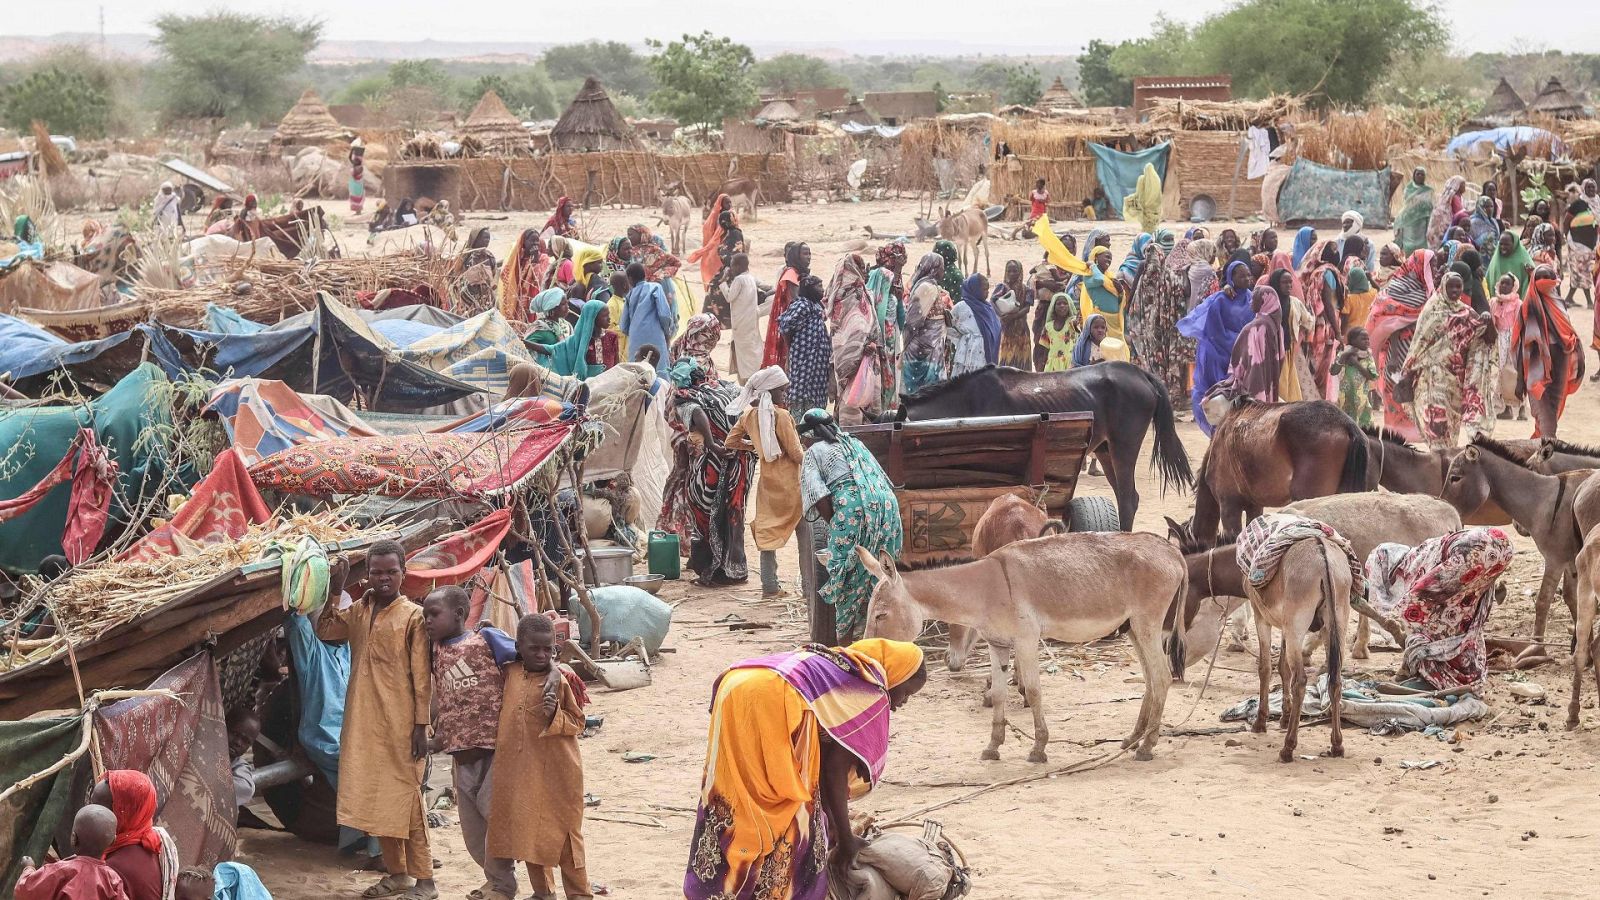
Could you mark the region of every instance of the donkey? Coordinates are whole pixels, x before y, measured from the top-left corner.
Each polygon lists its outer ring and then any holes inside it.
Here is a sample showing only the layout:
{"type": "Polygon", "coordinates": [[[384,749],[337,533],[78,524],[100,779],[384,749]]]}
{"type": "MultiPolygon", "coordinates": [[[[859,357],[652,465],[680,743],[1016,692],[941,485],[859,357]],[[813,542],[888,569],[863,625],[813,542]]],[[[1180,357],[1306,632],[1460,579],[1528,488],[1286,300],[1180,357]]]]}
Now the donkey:
{"type": "MultiPolygon", "coordinates": [[[[1160,729],[1166,696],[1174,675],[1183,672],[1185,653],[1181,618],[1186,580],[1185,564],[1178,550],[1156,535],[1145,533],[1071,533],[1015,542],[969,564],[900,574],[887,554],[878,559],[859,545],[855,551],[876,582],[867,613],[866,636],[913,640],[928,617],[981,629],[988,638],[1013,644],[1018,682],[1033,713],[1035,736],[1029,762],[1045,762],[1048,736],[1040,694],[1038,649],[1044,637],[1075,643],[1094,641],[1126,625],[1147,686],[1133,732],[1123,743],[1124,750],[1137,745],[1136,759],[1149,760],[1160,729]]],[[[991,738],[982,759],[998,759],[1006,728],[1005,679],[998,654],[991,654],[989,697],[994,711],[991,738]]]]}
{"type": "Polygon", "coordinates": [[[985,260],[985,275],[991,274],[988,242],[988,221],[983,211],[974,207],[952,212],[946,209],[940,209],[941,217],[938,226],[938,237],[954,242],[959,247],[962,268],[969,272],[975,272],[978,252],[981,247],[985,260]],[[969,251],[971,255],[970,266],[968,262],[969,251]]]}
{"type": "MultiPolygon", "coordinates": [[[[1387,428],[1363,427],[1369,446],[1369,489],[1381,488],[1399,494],[1420,494],[1435,497],[1442,495],[1449,466],[1461,452],[1461,447],[1442,450],[1423,449],[1412,446],[1401,436],[1387,428]]],[[[1512,524],[1511,517],[1496,505],[1492,497],[1486,497],[1481,505],[1473,510],[1460,510],[1462,525],[1504,526],[1512,524]]]]}
{"type": "Polygon", "coordinates": [[[1597,684],[1600,687],[1600,637],[1593,635],[1600,598],[1600,525],[1585,532],[1583,546],[1576,559],[1577,583],[1574,612],[1575,638],[1573,661],[1573,679],[1566,726],[1569,731],[1575,729],[1579,721],[1582,684],[1586,670],[1593,669],[1597,684]]]}
{"type": "Polygon", "coordinates": [[[1331,725],[1331,757],[1344,756],[1340,715],[1342,680],[1342,625],[1349,620],[1352,577],[1342,549],[1325,536],[1298,540],[1286,551],[1272,580],[1259,588],[1245,584],[1256,623],[1259,688],[1258,708],[1251,731],[1265,733],[1271,675],[1272,629],[1277,628],[1283,636],[1279,660],[1279,675],[1284,698],[1281,723],[1287,731],[1279,756],[1281,763],[1293,762],[1307,678],[1302,643],[1320,618],[1325,638],[1331,725]]]}
{"type": "MultiPolygon", "coordinates": [[[[1419,494],[1399,494],[1374,491],[1333,495],[1298,502],[1282,510],[1327,524],[1348,539],[1357,559],[1364,562],[1378,544],[1393,542],[1414,548],[1429,539],[1461,529],[1461,516],[1455,508],[1443,500],[1419,494]]],[[[1367,659],[1372,620],[1377,615],[1363,598],[1352,598],[1352,606],[1361,614],[1351,655],[1355,659],[1367,659]]],[[[1404,646],[1398,627],[1379,619],[1380,623],[1404,646]]]]}
{"type": "MultiPolygon", "coordinates": [[[[1005,494],[993,500],[975,525],[971,541],[971,551],[973,559],[980,559],[999,548],[1018,541],[1055,534],[1065,533],[1065,526],[1058,520],[1049,520],[1042,509],[1015,494],[1005,494]]],[[[962,672],[979,630],[950,623],[946,665],[950,672],[962,672]]]]}
{"type": "Polygon", "coordinates": [[[717,192],[709,195],[714,199],[717,194],[726,194],[729,198],[731,207],[740,210],[742,215],[747,213],[748,222],[758,222],[757,209],[760,200],[760,182],[756,179],[748,177],[737,177],[725,180],[717,192]]]}
{"type": "Polygon", "coordinates": [[[662,191],[662,208],[658,223],[667,225],[669,232],[669,250],[673,255],[681,257],[686,250],[687,232],[693,217],[693,206],[689,198],[680,194],[671,193],[669,188],[662,191]]]}
{"type": "Polygon", "coordinates": [[[1524,466],[1517,453],[1494,440],[1480,435],[1459,453],[1449,467],[1441,497],[1464,513],[1492,501],[1507,513],[1517,526],[1531,534],[1546,564],[1535,608],[1534,641],[1543,641],[1554,591],[1560,582],[1567,602],[1571,608],[1575,591],[1574,564],[1583,540],[1574,511],[1574,498],[1579,487],[1596,469],[1577,469],[1553,476],[1540,474],[1524,466]]]}

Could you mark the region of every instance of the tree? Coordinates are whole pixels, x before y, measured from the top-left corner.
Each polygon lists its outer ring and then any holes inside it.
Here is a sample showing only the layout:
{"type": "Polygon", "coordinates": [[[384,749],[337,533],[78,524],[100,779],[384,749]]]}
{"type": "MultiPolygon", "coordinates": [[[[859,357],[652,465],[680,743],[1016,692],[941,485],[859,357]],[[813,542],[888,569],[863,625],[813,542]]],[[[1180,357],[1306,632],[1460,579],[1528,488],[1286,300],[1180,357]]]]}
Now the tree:
{"type": "Polygon", "coordinates": [[[780,94],[791,94],[797,91],[824,88],[849,87],[844,78],[829,62],[818,57],[794,53],[784,53],[756,64],[754,76],[757,83],[761,88],[780,94]]]}
{"type": "Polygon", "coordinates": [[[389,67],[387,74],[388,86],[392,89],[414,88],[418,87],[428,89],[442,95],[448,93],[452,85],[452,78],[442,62],[436,59],[404,59],[393,62],[389,67]]]}
{"type": "Polygon", "coordinates": [[[470,110],[487,91],[494,90],[512,111],[522,117],[535,119],[554,118],[559,111],[550,81],[539,68],[525,65],[508,74],[499,72],[482,75],[470,84],[462,93],[463,110],[470,110]]]}
{"type": "Polygon", "coordinates": [[[657,52],[648,62],[659,88],[650,96],[652,105],[684,124],[697,124],[703,129],[719,126],[724,119],[741,114],[758,100],[751,74],[755,60],[750,48],[706,31],[696,35],[684,35],[681,40],[665,44],[655,40],[648,43],[657,52]]]}
{"type": "Polygon", "coordinates": [[[1113,55],[1119,46],[1095,39],[1089,42],[1083,53],[1078,59],[1079,79],[1084,101],[1090,106],[1127,106],[1132,104],[1132,82],[1118,73],[1112,66],[1113,55]]]}
{"type": "Polygon", "coordinates": [[[574,94],[577,84],[591,76],[598,78],[608,90],[642,97],[654,90],[655,84],[648,61],[629,45],[613,41],[592,41],[584,43],[552,47],[543,55],[543,65],[550,79],[557,82],[572,82],[574,94]]]}
{"type": "Polygon", "coordinates": [[[115,99],[113,75],[107,66],[97,65],[91,54],[82,48],[72,48],[53,54],[16,82],[0,92],[0,121],[17,131],[26,131],[34,120],[42,121],[51,132],[93,138],[103,137],[111,129],[115,99]]]}
{"type": "Polygon", "coordinates": [[[155,44],[162,54],[160,108],[169,118],[266,119],[280,114],[290,101],[294,76],[303,69],[307,55],[318,43],[322,27],[321,22],[267,17],[220,11],[197,16],[163,15],[157,19],[155,44]]]}
{"type": "Polygon", "coordinates": [[[1039,72],[1032,64],[1023,64],[1009,68],[1001,94],[1002,102],[1006,104],[1019,104],[1029,107],[1037,104],[1042,94],[1039,72]]]}

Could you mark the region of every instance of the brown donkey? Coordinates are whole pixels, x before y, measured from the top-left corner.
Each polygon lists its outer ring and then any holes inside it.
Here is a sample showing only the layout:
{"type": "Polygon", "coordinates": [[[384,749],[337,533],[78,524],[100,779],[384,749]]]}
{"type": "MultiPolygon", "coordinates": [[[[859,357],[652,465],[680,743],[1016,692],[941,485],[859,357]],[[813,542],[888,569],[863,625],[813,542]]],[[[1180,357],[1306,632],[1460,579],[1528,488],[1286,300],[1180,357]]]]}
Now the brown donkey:
{"type": "MultiPolygon", "coordinates": [[[[1065,526],[1058,520],[1050,520],[1039,507],[1015,494],[1005,494],[993,500],[975,525],[971,542],[971,551],[973,559],[979,559],[999,548],[1018,541],[1054,534],[1065,533],[1065,526]]],[[[949,645],[946,657],[948,671],[958,672],[963,670],[980,630],[949,623],[949,645]]]]}
{"type": "MultiPolygon", "coordinates": [[[[1040,693],[1038,649],[1044,637],[1075,643],[1097,640],[1127,625],[1133,649],[1141,667],[1146,689],[1133,732],[1122,747],[1138,746],[1136,758],[1147,761],[1160,729],[1166,695],[1175,674],[1182,673],[1185,653],[1181,616],[1187,577],[1182,555],[1161,537],[1146,533],[1071,533],[1012,543],[975,562],[933,570],[898,573],[890,557],[875,558],[865,548],[857,547],[858,556],[877,581],[867,612],[866,636],[913,641],[929,618],[980,629],[989,639],[1013,645],[1017,680],[1033,713],[1035,735],[1030,762],[1045,762],[1048,736],[1040,693]]],[[[990,741],[981,758],[996,759],[1006,731],[1005,683],[1000,654],[991,653],[989,693],[994,715],[990,741]]]]}

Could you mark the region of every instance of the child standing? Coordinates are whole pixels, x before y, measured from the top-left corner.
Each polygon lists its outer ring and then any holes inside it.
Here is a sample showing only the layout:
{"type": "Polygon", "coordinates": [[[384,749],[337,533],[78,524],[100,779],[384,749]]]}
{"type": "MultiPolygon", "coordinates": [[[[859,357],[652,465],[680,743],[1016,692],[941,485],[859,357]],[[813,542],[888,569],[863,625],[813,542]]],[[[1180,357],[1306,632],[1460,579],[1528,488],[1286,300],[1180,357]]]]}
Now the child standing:
{"type": "MultiPolygon", "coordinates": [[[[1513,356],[1514,351],[1513,336],[1519,318],[1522,305],[1518,280],[1514,274],[1506,273],[1499,278],[1495,287],[1495,295],[1490,299],[1491,310],[1497,334],[1498,359],[1500,367],[1499,385],[1502,397],[1498,419],[1511,420],[1513,407],[1503,399],[1509,393],[1504,389],[1507,382],[1515,386],[1517,362],[1513,356]]],[[[1527,405],[1525,399],[1516,405],[1516,419],[1525,420],[1527,416],[1527,405]]]]}
{"type": "Polygon", "coordinates": [[[804,452],[787,406],[787,374],[775,366],[759,370],[748,378],[739,396],[726,410],[738,420],[723,442],[729,451],[756,452],[760,456],[759,484],[756,515],[751,529],[759,552],[763,599],[772,600],[788,597],[778,578],[776,552],[787,544],[801,518],[800,467],[804,452]]]}
{"type": "Polygon", "coordinates": [[[21,859],[21,873],[15,885],[14,896],[19,900],[128,900],[122,877],[101,858],[112,842],[117,830],[116,816],[107,807],[91,804],[81,808],[74,818],[70,844],[77,855],[36,868],[32,859],[26,856],[21,859]]]}
{"type": "Polygon", "coordinates": [[[486,856],[487,825],[492,793],[491,769],[496,745],[496,724],[500,718],[503,684],[502,668],[517,658],[513,639],[490,625],[469,633],[464,626],[470,610],[470,596],[459,586],[448,586],[429,593],[423,603],[424,624],[432,644],[435,711],[432,751],[450,754],[463,840],[471,857],[483,869],[487,883],[480,889],[485,900],[513,900],[517,888],[513,860],[486,856]]]}
{"type": "Polygon", "coordinates": [[[1378,376],[1370,349],[1370,336],[1364,328],[1357,327],[1349,330],[1346,337],[1346,347],[1336,358],[1330,370],[1339,377],[1339,407],[1365,429],[1374,425],[1373,409],[1379,402],[1376,387],[1378,376]]]}
{"type": "Polygon", "coordinates": [[[563,891],[568,900],[592,900],[581,832],[584,804],[582,765],[577,736],[584,728],[582,683],[568,668],[555,663],[553,622],[541,615],[528,615],[518,623],[516,645],[521,664],[507,668],[492,777],[501,787],[491,798],[487,853],[526,862],[534,899],[553,900],[555,895],[548,867],[560,867],[563,891]]]}

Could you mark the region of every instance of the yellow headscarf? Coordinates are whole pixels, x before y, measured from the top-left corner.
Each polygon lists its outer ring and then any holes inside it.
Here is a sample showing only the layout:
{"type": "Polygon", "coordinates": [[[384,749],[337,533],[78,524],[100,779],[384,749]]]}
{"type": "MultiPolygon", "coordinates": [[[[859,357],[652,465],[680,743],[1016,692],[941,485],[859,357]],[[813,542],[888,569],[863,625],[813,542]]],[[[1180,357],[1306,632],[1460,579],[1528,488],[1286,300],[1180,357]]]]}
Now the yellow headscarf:
{"type": "Polygon", "coordinates": [[[878,638],[860,640],[838,650],[859,662],[864,662],[863,669],[882,671],[885,680],[882,686],[886,689],[895,687],[909,679],[923,664],[924,652],[914,643],[878,638]]]}
{"type": "Polygon", "coordinates": [[[600,247],[572,240],[573,252],[574,279],[580,285],[588,289],[590,276],[585,270],[586,265],[591,262],[603,262],[605,258],[605,251],[600,247]]]}

